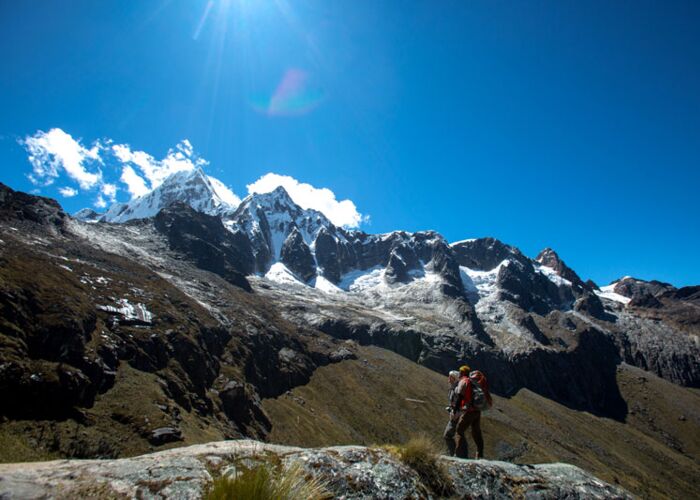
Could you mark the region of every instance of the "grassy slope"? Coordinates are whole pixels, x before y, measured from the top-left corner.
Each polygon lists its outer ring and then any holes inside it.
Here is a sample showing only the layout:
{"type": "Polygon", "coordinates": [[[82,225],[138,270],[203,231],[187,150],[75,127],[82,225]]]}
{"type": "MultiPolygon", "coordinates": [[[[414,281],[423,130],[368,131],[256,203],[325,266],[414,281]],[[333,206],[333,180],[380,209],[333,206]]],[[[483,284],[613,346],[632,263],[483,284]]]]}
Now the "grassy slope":
{"type": "Polygon", "coordinates": [[[225,439],[211,417],[204,417],[179,407],[164,395],[155,374],[138,371],[124,363],[120,366],[115,387],[106,393],[98,396],[94,406],[86,412],[87,420],[82,425],[71,419],[61,421],[39,420],[8,420],[0,425],[0,462],[17,462],[47,460],[75,456],[80,458],[91,457],[133,456],[164,449],[225,439]],[[172,419],[164,412],[156,404],[178,409],[182,419],[177,426],[182,430],[183,440],[155,447],[149,444],[146,438],[150,429],[172,425],[172,419]]]}
{"type": "MultiPolygon", "coordinates": [[[[624,365],[618,371],[618,382],[631,410],[626,423],[596,417],[584,412],[576,412],[524,389],[511,399],[496,397],[495,406],[486,416],[482,426],[485,436],[487,457],[526,463],[561,461],[576,464],[610,482],[616,482],[643,497],[691,498],[700,488],[700,398],[698,392],[678,387],[643,371],[624,365]]],[[[439,441],[447,418],[444,408],[446,396],[446,378],[388,351],[372,347],[362,347],[359,359],[321,368],[316,371],[310,383],[276,399],[265,400],[264,406],[275,423],[270,441],[305,446],[340,444],[376,444],[404,442],[416,434],[425,433],[439,441]],[[423,400],[425,404],[407,402],[406,397],[423,400]]]]}

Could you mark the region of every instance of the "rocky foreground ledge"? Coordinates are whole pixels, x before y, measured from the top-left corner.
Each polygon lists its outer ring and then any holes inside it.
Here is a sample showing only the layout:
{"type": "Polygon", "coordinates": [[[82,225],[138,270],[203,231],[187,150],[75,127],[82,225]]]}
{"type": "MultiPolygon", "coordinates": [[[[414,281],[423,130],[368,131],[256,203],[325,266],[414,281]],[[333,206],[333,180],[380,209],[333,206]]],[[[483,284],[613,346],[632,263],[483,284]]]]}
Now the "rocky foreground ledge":
{"type": "MultiPolygon", "coordinates": [[[[169,450],[132,458],[113,460],[62,460],[36,463],[0,464],[0,499],[79,498],[152,498],[199,499],[215,476],[232,473],[238,467],[253,467],[260,463],[283,466],[299,463],[309,474],[326,481],[329,489],[337,498],[418,499],[435,497],[416,471],[404,464],[387,450],[354,446],[345,446],[311,449],[273,445],[250,440],[216,442],[169,450]]],[[[625,490],[603,482],[574,466],[566,464],[518,465],[504,462],[483,460],[474,461],[442,457],[441,461],[453,483],[455,498],[633,498],[625,490]]]]}

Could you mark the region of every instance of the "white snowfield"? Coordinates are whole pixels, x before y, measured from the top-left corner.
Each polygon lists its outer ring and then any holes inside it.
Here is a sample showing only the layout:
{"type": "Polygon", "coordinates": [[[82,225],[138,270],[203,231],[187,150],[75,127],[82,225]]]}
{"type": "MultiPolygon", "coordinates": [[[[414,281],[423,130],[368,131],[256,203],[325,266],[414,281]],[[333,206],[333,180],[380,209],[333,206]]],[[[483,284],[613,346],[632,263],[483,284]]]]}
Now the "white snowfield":
{"type": "Polygon", "coordinates": [[[498,275],[502,267],[509,265],[509,260],[505,259],[490,271],[480,271],[471,269],[465,266],[460,266],[460,274],[465,291],[476,295],[479,301],[492,296],[498,291],[497,282],[498,275]]]}
{"type": "Polygon", "coordinates": [[[303,285],[305,284],[281,262],[276,262],[271,267],[269,271],[265,274],[265,278],[271,281],[278,283],[285,284],[303,285]]]}
{"type": "Polygon", "coordinates": [[[418,269],[408,272],[414,278],[410,284],[399,283],[390,285],[385,279],[385,268],[378,266],[364,270],[353,270],[342,276],[338,284],[333,283],[322,275],[322,269],[316,268],[317,275],[306,284],[281,262],[275,262],[264,276],[265,279],[281,284],[313,288],[321,292],[337,294],[347,292],[355,293],[372,292],[390,293],[394,290],[411,285],[418,286],[430,284],[441,284],[444,280],[439,274],[423,269],[418,269]]]}
{"type": "Polygon", "coordinates": [[[338,286],[342,290],[354,292],[361,292],[370,289],[379,287],[385,284],[384,277],[384,268],[380,266],[377,266],[372,268],[364,270],[354,270],[349,272],[342,276],[338,286]]]}
{"type": "Polygon", "coordinates": [[[600,291],[596,290],[595,292],[599,297],[613,301],[621,303],[625,305],[629,303],[631,299],[613,291],[616,283],[613,284],[601,287],[600,286],[600,291]]]}

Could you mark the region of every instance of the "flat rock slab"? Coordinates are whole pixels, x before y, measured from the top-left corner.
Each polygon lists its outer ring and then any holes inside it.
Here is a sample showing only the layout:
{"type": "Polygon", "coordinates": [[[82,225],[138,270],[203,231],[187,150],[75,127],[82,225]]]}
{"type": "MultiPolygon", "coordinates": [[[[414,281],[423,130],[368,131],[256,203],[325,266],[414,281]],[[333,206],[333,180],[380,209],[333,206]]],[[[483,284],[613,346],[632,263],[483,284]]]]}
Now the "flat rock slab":
{"type": "MultiPolygon", "coordinates": [[[[217,442],[163,451],[138,457],[114,460],[62,460],[36,463],[0,464],[0,499],[59,499],[91,497],[102,498],[175,499],[200,499],[214,476],[231,473],[237,468],[265,464],[285,467],[297,462],[310,474],[327,482],[329,490],[338,498],[355,499],[433,498],[430,489],[422,483],[418,473],[401,462],[386,450],[353,446],[307,449],[267,444],[250,440],[217,442]]],[[[575,466],[564,464],[547,464],[530,466],[484,460],[474,461],[443,457],[442,461],[452,481],[456,496],[462,498],[569,498],[618,498],[622,499],[633,498],[626,491],[599,480],[575,466]]]]}

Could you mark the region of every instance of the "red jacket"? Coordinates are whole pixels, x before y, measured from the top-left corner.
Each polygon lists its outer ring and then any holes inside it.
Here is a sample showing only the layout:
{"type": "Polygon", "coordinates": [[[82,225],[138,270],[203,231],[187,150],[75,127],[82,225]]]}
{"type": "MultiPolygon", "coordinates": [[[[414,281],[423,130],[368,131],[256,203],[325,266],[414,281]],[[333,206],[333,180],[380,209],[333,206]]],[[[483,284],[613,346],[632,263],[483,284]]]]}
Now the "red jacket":
{"type": "Polygon", "coordinates": [[[478,382],[484,393],[490,407],[492,402],[487,380],[480,371],[474,371],[468,376],[462,376],[460,379],[456,389],[457,409],[460,410],[465,410],[467,413],[479,411],[478,409],[470,405],[473,395],[473,391],[472,384],[475,382],[469,377],[472,377],[478,382]]]}

